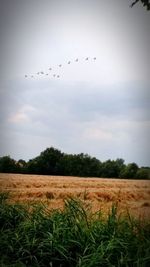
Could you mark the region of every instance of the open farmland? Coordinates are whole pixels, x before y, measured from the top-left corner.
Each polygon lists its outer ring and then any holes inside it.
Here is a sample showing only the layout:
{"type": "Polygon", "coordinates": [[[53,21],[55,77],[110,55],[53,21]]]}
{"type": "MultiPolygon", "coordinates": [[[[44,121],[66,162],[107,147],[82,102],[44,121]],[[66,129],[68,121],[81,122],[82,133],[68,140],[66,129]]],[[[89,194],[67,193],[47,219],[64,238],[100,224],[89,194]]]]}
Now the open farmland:
{"type": "Polygon", "coordinates": [[[150,217],[150,181],[146,180],[133,180],[92,178],[86,178],[55,176],[26,175],[18,174],[4,174],[0,173],[0,191],[10,191],[10,201],[13,202],[28,203],[32,203],[41,201],[48,204],[49,208],[55,209],[56,208],[63,208],[64,204],[64,200],[68,197],[77,197],[84,201],[85,203],[90,205],[93,211],[96,211],[101,209],[106,213],[107,213],[113,202],[118,202],[119,211],[124,212],[128,210],[134,215],[142,217],[150,217]]]}

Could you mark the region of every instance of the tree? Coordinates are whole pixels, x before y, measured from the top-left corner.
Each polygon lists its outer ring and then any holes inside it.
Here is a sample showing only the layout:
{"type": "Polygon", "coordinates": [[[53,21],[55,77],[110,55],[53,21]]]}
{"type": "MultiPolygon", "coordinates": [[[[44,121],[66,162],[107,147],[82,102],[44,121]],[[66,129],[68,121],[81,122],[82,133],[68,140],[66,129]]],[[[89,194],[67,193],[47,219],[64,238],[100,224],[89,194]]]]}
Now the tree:
{"type": "Polygon", "coordinates": [[[59,163],[60,163],[60,168],[62,176],[63,175],[75,176],[88,177],[99,177],[100,175],[100,168],[101,162],[97,159],[93,157],[93,158],[86,154],[81,153],[81,154],[70,155],[64,154],[59,163]]]}
{"type": "Polygon", "coordinates": [[[36,170],[36,173],[41,174],[56,175],[60,174],[59,169],[59,162],[61,158],[64,155],[59,150],[52,147],[48,148],[42,152],[41,153],[39,156],[34,159],[30,161],[28,168],[32,171],[36,170]]]}
{"type": "Polygon", "coordinates": [[[131,7],[132,7],[139,2],[141,2],[143,6],[147,8],[147,10],[150,10],[150,1],[148,0],[134,0],[136,1],[132,2],[131,7]]]}
{"type": "Polygon", "coordinates": [[[81,176],[90,177],[99,177],[100,175],[100,168],[101,162],[97,159],[94,157],[92,157],[87,154],[84,154],[82,153],[77,155],[78,161],[80,165],[80,170],[79,174],[81,174],[81,176]]]}
{"type": "Polygon", "coordinates": [[[20,173],[26,173],[26,169],[27,165],[26,161],[22,159],[19,159],[17,163],[18,168],[20,173]]]}
{"type": "Polygon", "coordinates": [[[121,171],[124,167],[124,160],[122,159],[117,159],[116,161],[112,160],[108,160],[103,163],[102,164],[102,177],[117,178],[119,177],[121,171]]]}
{"type": "Polygon", "coordinates": [[[136,178],[136,174],[139,168],[137,164],[135,163],[131,163],[129,164],[123,168],[120,174],[120,177],[123,178],[127,178],[129,179],[136,178]]]}
{"type": "Polygon", "coordinates": [[[37,158],[31,159],[27,162],[26,168],[26,172],[32,174],[42,174],[40,169],[39,162],[39,157],[35,157],[37,158]]]}
{"type": "Polygon", "coordinates": [[[5,157],[1,157],[0,160],[0,172],[7,173],[15,173],[19,171],[17,164],[17,162],[9,156],[3,156],[5,157]]]}
{"type": "Polygon", "coordinates": [[[150,179],[150,169],[142,168],[141,168],[137,171],[136,176],[136,178],[139,179],[150,179]]]}

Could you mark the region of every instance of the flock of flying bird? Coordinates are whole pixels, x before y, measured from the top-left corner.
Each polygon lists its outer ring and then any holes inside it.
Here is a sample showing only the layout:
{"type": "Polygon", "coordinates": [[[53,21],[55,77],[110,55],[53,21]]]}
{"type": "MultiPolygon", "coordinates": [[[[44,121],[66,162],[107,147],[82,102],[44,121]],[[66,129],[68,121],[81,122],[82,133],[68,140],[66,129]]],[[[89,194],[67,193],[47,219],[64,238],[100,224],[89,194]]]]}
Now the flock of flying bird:
{"type": "MultiPolygon", "coordinates": [[[[50,71],[45,73],[44,71],[40,71],[33,75],[27,75],[26,73],[25,78],[32,78],[37,77],[34,75],[46,75],[46,76],[50,75],[51,72],[52,76],[52,77],[56,78],[60,78],[60,75],[55,73],[52,73],[53,69],[51,67],[47,70],[50,71]]],[[[83,60],[87,61],[91,58],[87,57],[83,60]]],[[[64,65],[61,64],[59,64],[58,67],[60,68],[64,65]]],[[[78,62],[79,60],[77,57],[74,62],[78,62]]],[[[67,64],[71,64],[73,62],[69,61],[68,60],[67,64]]],[[[94,57],[91,59],[95,61],[96,59],[96,57],[94,57]]]]}

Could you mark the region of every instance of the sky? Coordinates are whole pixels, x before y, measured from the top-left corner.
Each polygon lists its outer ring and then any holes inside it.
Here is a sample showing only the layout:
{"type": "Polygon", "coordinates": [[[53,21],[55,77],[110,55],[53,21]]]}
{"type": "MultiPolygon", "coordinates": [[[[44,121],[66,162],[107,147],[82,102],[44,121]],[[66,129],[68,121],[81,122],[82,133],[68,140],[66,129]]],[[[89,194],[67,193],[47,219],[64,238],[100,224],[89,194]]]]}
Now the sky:
{"type": "Polygon", "coordinates": [[[16,160],[23,159],[28,160],[37,156],[48,147],[55,147],[63,152],[75,154],[83,152],[102,160],[123,158],[126,163],[135,162],[140,166],[150,166],[150,103],[150,13],[143,8],[140,3],[130,8],[131,1],[125,0],[114,0],[108,1],[94,0],[0,0],[0,123],[1,127],[0,134],[0,156],[9,155],[16,160]]]}

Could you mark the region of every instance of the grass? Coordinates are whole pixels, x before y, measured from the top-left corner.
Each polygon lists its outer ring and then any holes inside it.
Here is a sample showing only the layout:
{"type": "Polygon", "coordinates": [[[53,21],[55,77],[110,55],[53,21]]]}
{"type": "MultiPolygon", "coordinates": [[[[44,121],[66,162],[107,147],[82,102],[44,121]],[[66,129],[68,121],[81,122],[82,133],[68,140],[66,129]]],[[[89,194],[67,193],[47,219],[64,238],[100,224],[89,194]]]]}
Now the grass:
{"type": "Polygon", "coordinates": [[[9,196],[6,192],[0,194],[0,267],[23,267],[27,266],[32,267],[103,267],[131,267],[146,267],[150,266],[150,226],[149,222],[132,219],[129,213],[126,217],[118,216],[117,211],[117,204],[113,204],[107,218],[104,218],[101,210],[93,215],[89,208],[84,206],[82,202],[77,199],[70,198],[65,201],[65,206],[64,210],[50,210],[42,204],[30,206],[18,204],[10,204],[7,199],[9,196]]]}

